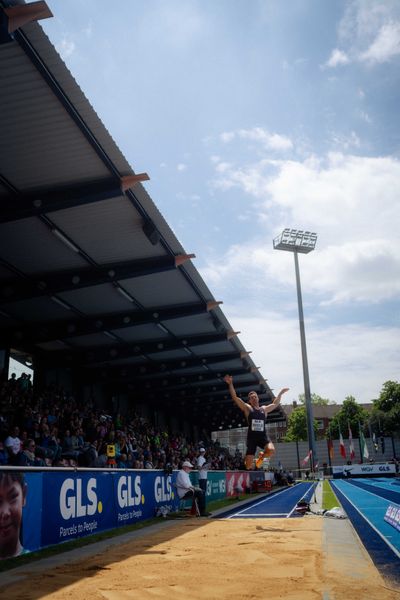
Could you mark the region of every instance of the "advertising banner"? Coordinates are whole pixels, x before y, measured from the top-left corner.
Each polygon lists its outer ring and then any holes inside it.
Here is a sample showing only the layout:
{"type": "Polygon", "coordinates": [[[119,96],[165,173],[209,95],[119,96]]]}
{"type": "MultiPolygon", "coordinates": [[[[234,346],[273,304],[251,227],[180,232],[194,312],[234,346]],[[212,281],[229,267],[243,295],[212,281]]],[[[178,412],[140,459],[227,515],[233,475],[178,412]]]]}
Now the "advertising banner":
{"type": "Polygon", "coordinates": [[[206,501],[208,502],[221,499],[226,497],[226,472],[208,472],[207,478],[207,482],[206,501]]]}
{"type": "Polygon", "coordinates": [[[102,472],[97,471],[69,473],[43,473],[43,511],[46,516],[42,523],[42,547],[105,530],[134,523],[154,516],[156,507],[168,506],[172,511],[177,504],[172,486],[172,477],[156,471],[140,471],[117,470],[102,472]]]}
{"type": "Polygon", "coordinates": [[[0,522],[1,526],[0,541],[0,560],[19,556],[41,548],[41,515],[42,493],[42,473],[38,472],[26,473],[22,471],[2,470],[0,472],[0,522]]]}
{"type": "Polygon", "coordinates": [[[387,522],[400,532],[400,506],[398,505],[393,504],[389,504],[385,514],[384,519],[387,522]]]}
{"type": "Polygon", "coordinates": [[[116,527],[115,510],[115,502],[111,478],[109,472],[65,472],[43,472],[43,512],[45,516],[42,521],[42,546],[52,545],[111,528],[116,527]]]}
{"type": "Polygon", "coordinates": [[[132,471],[117,471],[112,473],[114,481],[114,488],[116,496],[117,525],[127,525],[143,519],[147,519],[155,516],[157,509],[163,506],[167,507],[169,511],[176,510],[179,503],[179,501],[173,487],[173,479],[176,478],[176,474],[167,476],[163,472],[147,471],[142,471],[138,472],[132,471]]]}
{"type": "MultiPolygon", "coordinates": [[[[146,470],[66,470],[32,471],[0,470],[0,518],[4,524],[0,538],[0,559],[13,557],[73,539],[130,524],[156,516],[164,506],[169,512],[178,510],[180,502],[175,487],[177,472],[166,474],[162,471],[146,470]],[[13,509],[3,509],[8,501],[13,509]]],[[[221,472],[208,472],[206,498],[208,502],[245,492],[250,486],[250,473],[245,472],[221,472]]],[[[195,486],[198,481],[198,473],[190,473],[195,486]]]]}
{"type": "Polygon", "coordinates": [[[368,476],[376,476],[383,475],[394,476],[396,472],[395,465],[393,464],[373,464],[367,463],[365,464],[334,466],[332,467],[333,477],[336,478],[359,476],[367,477],[368,476]]]}
{"type": "Polygon", "coordinates": [[[237,472],[226,472],[226,495],[229,497],[236,496],[239,494],[245,493],[246,489],[250,489],[250,473],[246,471],[239,471],[237,472]]]}

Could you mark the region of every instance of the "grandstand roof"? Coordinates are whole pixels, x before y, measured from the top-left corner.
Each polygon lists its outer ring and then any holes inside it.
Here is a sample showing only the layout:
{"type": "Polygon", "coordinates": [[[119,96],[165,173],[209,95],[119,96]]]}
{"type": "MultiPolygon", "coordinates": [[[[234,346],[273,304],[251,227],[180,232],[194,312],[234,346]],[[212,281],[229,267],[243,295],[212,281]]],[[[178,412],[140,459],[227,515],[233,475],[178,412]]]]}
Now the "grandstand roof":
{"type": "MultiPolygon", "coordinates": [[[[3,346],[33,356],[34,366],[47,370],[71,368],[81,382],[106,382],[118,392],[127,393],[133,402],[146,403],[173,411],[184,411],[187,420],[210,429],[236,427],[242,416],[230,400],[222,376],[227,372],[233,373],[238,393],[244,394],[254,388],[263,400],[271,400],[272,392],[194,265],[194,257],[183,248],[142,184],[148,178],[146,174],[137,174],[120,151],[38,23],[33,22],[11,32],[9,7],[23,6],[24,2],[0,0],[0,74],[0,330],[3,346]]],[[[270,416],[271,420],[283,418],[278,409],[270,416]]]]}

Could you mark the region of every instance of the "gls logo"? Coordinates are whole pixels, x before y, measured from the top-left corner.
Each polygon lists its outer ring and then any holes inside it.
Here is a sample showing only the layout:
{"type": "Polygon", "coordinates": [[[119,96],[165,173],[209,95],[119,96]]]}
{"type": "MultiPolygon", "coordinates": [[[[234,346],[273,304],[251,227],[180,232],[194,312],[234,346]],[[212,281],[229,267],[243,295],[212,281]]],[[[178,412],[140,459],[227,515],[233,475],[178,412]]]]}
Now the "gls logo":
{"type": "Polygon", "coordinates": [[[172,493],[171,484],[171,476],[166,478],[162,476],[158,476],[155,478],[154,489],[154,494],[156,502],[160,502],[167,501],[171,500],[172,493]]]}
{"type": "Polygon", "coordinates": [[[118,481],[117,492],[118,503],[120,508],[130,507],[139,505],[141,501],[141,477],[139,476],[134,477],[128,476],[121,476],[118,481]]]}
{"type": "Polygon", "coordinates": [[[85,502],[83,502],[82,487],[82,479],[77,478],[76,480],[68,477],[61,486],[59,502],[61,515],[66,520],[77,517],[87,516],[91,516],[96,513],[97,505],[96,482],[96,478],[91,478],[87,481],[85,502]]]}

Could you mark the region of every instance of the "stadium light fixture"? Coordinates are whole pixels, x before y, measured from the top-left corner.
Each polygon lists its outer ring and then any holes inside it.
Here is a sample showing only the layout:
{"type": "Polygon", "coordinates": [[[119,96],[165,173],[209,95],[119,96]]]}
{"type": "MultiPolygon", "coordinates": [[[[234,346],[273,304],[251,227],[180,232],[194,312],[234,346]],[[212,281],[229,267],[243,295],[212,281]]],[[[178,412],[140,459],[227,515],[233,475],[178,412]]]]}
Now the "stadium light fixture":
{"type": "Polygon", "coordinates": [[[313,410],[311,400],[310,386],[304,322],[298,255],[299,253],[306,254],[310,253],[315,247],[317,239],[317,234],[307,231],[287,228],[278,236],[273,240],[273,245],[274,249],[288,251],[294,253],[299,318],[302,360],[306,410],[307,418],[307,427],[309,444],[309,448],[312,452],[312,464],[314,468],[318,463],[313,423],[313,410]]]}

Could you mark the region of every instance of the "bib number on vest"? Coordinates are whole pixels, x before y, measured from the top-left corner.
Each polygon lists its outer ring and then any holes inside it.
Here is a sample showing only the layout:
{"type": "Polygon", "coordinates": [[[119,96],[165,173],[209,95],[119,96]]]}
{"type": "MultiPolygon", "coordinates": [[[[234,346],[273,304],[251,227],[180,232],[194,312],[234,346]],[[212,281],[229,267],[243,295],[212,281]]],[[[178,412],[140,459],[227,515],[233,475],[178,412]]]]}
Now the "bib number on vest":
{"type": "Polygon", "coordinates": [[[252,425],[251,427],[252,431],[259,432],[263,432],[264,430],[265,421],[260,419],[253,419],[252,421],[252,425]]]}

